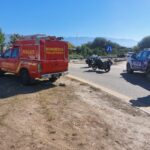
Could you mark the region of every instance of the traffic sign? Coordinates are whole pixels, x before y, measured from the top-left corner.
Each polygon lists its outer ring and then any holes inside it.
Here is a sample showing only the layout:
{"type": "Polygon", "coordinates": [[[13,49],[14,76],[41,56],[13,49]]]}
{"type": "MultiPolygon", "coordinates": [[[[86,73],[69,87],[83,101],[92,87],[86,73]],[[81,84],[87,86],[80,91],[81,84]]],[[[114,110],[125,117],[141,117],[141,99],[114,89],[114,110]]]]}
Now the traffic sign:
{"type": "Polygon", "coordinates": [[[107,46],[106,48],[106,52],[109,53],[113,52],[112,51],[112,46],[107,46]]]}

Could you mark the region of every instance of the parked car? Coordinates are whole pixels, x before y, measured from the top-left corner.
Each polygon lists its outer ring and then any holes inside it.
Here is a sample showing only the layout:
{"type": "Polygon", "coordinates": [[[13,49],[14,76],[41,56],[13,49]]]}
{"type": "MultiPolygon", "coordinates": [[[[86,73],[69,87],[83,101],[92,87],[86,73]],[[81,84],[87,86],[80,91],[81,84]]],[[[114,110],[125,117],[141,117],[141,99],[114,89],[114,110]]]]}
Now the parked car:
{"type": "Polygon", "coordinates": [[[125,58],[126,57],[125,54],[119,54],[118,53],[117,58],[125,58]]]}
{"type": "Polygon", "coordinates": [[[145,49],[145,50],[138,52],[140,53],[133,54],[128,58],[126,68],[128,73],[133,73],[135,71],[141,71],[145,73],[146,73],[147,77],[150,78],[150,49],[145,49]]]}
{"type": "Polygon", "coordinates": [[[134,53],[135,52],[128,52],[126,55],[127,58],[131,57],[134,53]]]}

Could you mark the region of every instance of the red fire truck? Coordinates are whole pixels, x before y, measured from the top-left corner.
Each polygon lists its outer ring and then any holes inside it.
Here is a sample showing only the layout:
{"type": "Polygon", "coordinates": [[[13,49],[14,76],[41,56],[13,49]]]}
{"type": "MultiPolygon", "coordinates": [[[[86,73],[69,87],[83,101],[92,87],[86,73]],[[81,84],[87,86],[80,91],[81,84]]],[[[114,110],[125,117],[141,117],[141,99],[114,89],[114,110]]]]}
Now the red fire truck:
{"type": "Polygon", "coordinates": [[[11,48],[7,50],[1,55],[0,60],[0,75],[2,75],[6,72],[14,73],[15,74],[20,77],[22,83],[26,85],[31,83],[34,79],[41,78],[49,78],[50,82],[55,82],[59,77],[67,73],[68,69],[68,43],[61,40],[60,38],[48,36],[40,36],[36,35],[34,36],[28,36],[24,37],[20,40],[16,41],[11,48]]]}

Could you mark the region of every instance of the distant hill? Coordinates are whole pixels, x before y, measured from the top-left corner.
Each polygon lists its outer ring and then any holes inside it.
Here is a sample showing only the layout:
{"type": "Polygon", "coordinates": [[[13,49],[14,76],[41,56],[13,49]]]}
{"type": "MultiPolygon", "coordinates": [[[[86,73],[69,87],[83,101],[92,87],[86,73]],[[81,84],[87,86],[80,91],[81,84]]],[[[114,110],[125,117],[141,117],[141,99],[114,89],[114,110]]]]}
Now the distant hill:
{"type": "Polygon", "coordinates": [[[70,41],[69,42],[76,46],[81,46],[81,45],[86,43],[91,42],[96,38],[92,37],[64,37],[65,42],[66,41],[70,41]]]}
{"type": "Polygon", "coordinates": [[[119,39],[115,38],[107,38],[113,42],[120,44],[121,46],[130,47],[136,46],[138,43],[139,42],[132,39],[121,39],[117,38],[119,39]]]}
{"type": "MultiPolygon", "coordinates": [[[[86,43],[91,42],[96,38],[94,37],[64,37],[64,40],[69,42],[76,46],[79,46],[86,43]]],[[[120,44],[122,46],[128,47],[132,47],[136,45],[137,45],[138,42],[134,40],[130,39],[121,39],[117,38],[119,39],[115,38],[105,38],[112,41],[113,42],[120,44]]],[[[5,42],[8,43],[10,39],[11,34],[6,34],[5,38],[5,42]]]]}
{"type": "MultiPolygon", "coordinates": [[[[86,43],[91,42],[96,38],[92,37],[65,37],[64,40],[68,41],[74,45],[77,46],[79,46],[86,43]]],[[[138,41],[137,41],[130,39],[124,39],[110,38],[105,38],[113,42],[120,44],[122,46],[128,47],[132,47],[137,45],[138,41]]]]}

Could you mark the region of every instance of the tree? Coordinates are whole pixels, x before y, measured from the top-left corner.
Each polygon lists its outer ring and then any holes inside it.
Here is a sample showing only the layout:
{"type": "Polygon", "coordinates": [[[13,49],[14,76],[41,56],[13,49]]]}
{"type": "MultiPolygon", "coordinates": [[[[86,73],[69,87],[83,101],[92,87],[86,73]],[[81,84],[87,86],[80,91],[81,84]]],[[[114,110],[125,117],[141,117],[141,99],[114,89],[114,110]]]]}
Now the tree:
{"type": "Polygon", "coordinates": [[[89,42],[80,46],[79,46],[76,48],[76,52],[78,55],[82,55],[84,58],[93,54],[104,56],[105,55],[109,55],[106,52],[106,48],[107,46],[111,46],[113,49],[112,53],[111,54],[119,55],[127,53],[128,49],[128,48],[120,46],[120,45],[104,38],[100,37],[96,38],[95,38],[93,42],[89,42]]]}
{"type": "Polygon", "coordinates": [[[70,50],[74,50],[75,48],[75,47],[72,43],[68,42],[68,49],[70,50]]]}
{"type": "Polygon", "coordinates": [[[105,38],[97,37],[99,38],[95,38],[95,39],[91,44],[91,48],[97,48],[98,47],[105,48],[106,44],[107,44],[107,40],[105,38]]]}
{"type": "Polygon", "coordinates": [[[23,36],[18,34],[14,34],[10,36],[10,41],[9,45],[14,44],[16,40],[18,40],[22,38],[23,36]]]}
{"type": "Polygon", "coordinates": [[[139,49],[150,48],[150,36],[146,36],[148,37],[144,37],[138,44],[138,47],[139,49]]]}
{"type": "Polygon", "coordinates": [[[92,52],[90,48],[85,45],[81,46],[81,54],[84,58],[92,54],[92,52]]]}
{"type": "Polygon", "coordinates": [[[5,39],[5,35],[0,28],[0,51],[2,51],[4,44],[5,39]]]}
{"type": "Polygon", "coordinates": [[[138,46],[134,46],[131,50],[131,51],[136,52],[140,51],[139,50],[139,47],[138,46]]]}

